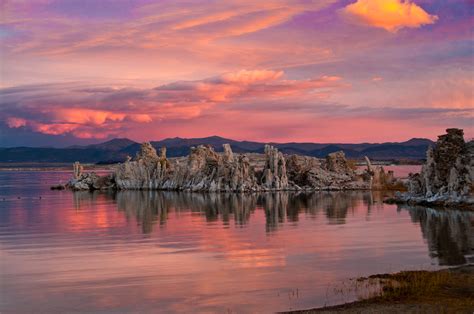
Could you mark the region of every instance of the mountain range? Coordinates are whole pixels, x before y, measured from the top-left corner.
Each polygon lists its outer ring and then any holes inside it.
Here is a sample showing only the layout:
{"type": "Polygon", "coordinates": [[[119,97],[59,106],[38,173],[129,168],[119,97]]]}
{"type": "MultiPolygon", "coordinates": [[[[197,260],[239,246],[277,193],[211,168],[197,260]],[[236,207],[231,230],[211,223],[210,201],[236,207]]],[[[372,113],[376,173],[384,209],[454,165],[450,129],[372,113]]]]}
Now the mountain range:
{"type": "MultiPolygon", "coordinates": [[[[71,162],[78,161],[86,163],[107,163],[122,162],[129,156],[135,156],[141,144],[126,138],[117,138],[98,144],[83,146],[72,146],[64,148],[36,147],[22,147],[0,148],[0,162],[71,162]]],[[[414,138],[404,142],[368,143],[351,144],[335,143],[326,144],[318,143],[270,143],[286,154],[297,154],[322,158],[333,152],[343,150],[348,158],[360,159],[365,156],[377,160],[420,160],[425,158],[426,151],[429,146],[434,144],[432,140],[421,138],[414,138]]],[[[152,141],[151,144],[157,149],[165,145],[167,149],[167,157],[174,157],[189,155],[190,147],[202,144],[213,146],[218,151],[222,151],[222,144],[229,143],[235,153],[251,152],[262,153],[266,143],[247,141],[237,141],[216,136],[201,138],[170,138],[159,141],[152,141]]]]}

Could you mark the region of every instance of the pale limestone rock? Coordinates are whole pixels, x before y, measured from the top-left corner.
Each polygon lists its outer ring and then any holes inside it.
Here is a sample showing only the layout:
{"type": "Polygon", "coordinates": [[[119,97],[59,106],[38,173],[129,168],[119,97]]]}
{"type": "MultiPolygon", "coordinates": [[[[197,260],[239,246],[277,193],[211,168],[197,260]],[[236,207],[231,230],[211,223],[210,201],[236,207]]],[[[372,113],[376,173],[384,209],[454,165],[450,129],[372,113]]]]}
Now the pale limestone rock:
{"type": "Polygon", "coordinates": [[[158,184],[157,179],[161,178],[162,172],[160,160],[155,150],[150,143],[143,143],[140,150],[134,160],[129,160],[117,166],[115,173],[115,180],[118,189],[149,189],[158,188],[158,184]]]}
{"type": "Polygon", "coordinates": [[[83,172],[83,167],[80,163],[76,161],[73,165],[73,178],[75,179],[79,179],[81,176],[83,172]]]}
{"type": "Polygon", "coordinates": [[[370,159],[366,156],[364,156],[364,158],[366,162],[367,170],[368,172],[372,172],[373,171],[372,166],[370,159]]]}
{"type": "Polygon", "coordinates": [[[349,167],[343,154],[336,154],[329,158],[330,167],[327,160],[323,162],[319,159],[313,157],[292,155],[288,157],[287,166],[287,172],[289,181],[299,188],[306,190],[321,190],[370,189],[369,176],[357,175],[349,167]],[[345,164],[349,169],[342,167],[338,167],[345,164]],[[339,172],[332,171],[337,168],[339,172]]]}
{"type": "Polygon", "coordinates": [[[116,167],[113,177],[108,179],[101,179],[95,178],[91,180],[83,178],[74,183],[74,188],[81,189],[94,189],[114,185],[116,189],[123,190],[137,189],[144,190],[171,190],[217,192],[246,192],[295,190],[323,190],[370,189],[371,185],[366,175],[357,175],[350,167],[343,153],[333,153],[325,161],[317,158],[292,155],[287,158],[273,146],[265,145],[265,154],[234,154],[229,144],[223,145],[223,153],[219,154],[210,146],[201,145],[197,147],[192,147],[189,156],[167,160],[165,147],[161,148],[159,156],[150,143],[143,143],[140,151],[133,160],[129,159],[116,167]]]}
{"type": "Polygon", "coordinates": [[[473,184],[473,158],[472,143],[464,143],[464,132],[460,129],[446,129],[447,134],[439,136],[438,140],[435,147],[428,149],[427,154],[426,162],[423,166],[420,174],[411,175],[408,182],[409,189],[408,193],[398,195],[396,201],[423,204],[430,204],[442,206],[457,205],[466,205],[474,209],[473,184]]]}
{"type": "Polygon", "coordinates": [[[224,162],[225,162],[229,163],[234,162],[234,158],[233,153],[229,144],[223,144],[223,149],[224,153],[223,154],[224,162]]]}
{"type": "Polygon", "coordinates": [[[167,150],[165,146],[163,146],[162,148],[161,146],[160,153],[160,159],[166,159],[166,154],[167,150]]]}
{"type": "Polygon", "coordinates": [[[326,166],[329,171],[335,172],[341,174],[353,175],[354,174],[354,170],[350,168],[344,153],[343,151],[337,151],[339,152],[330,153],[326,158],[326,166]]]}
{"type": "Polygon", "coordinates": [[[75,191],[88,190],[98,190],[111,189],[115,187],[115,181],[113,175],[100,176],[92,172],[93,173],[87,173],[81,174],[78,178],[74,178],[69,181],[66,185],[66,187],[75,191]]]}
{"type": "Polygon", "coordinates": [[[266,144],[264,150],[266,158],[266,162],[261,181],[263,186],[267,189],[284,190],[288,188],[288,180],[286,170],[286,162],[284,157],[282,153],[278,151],[278,149],[274,147],[266,144]]]}

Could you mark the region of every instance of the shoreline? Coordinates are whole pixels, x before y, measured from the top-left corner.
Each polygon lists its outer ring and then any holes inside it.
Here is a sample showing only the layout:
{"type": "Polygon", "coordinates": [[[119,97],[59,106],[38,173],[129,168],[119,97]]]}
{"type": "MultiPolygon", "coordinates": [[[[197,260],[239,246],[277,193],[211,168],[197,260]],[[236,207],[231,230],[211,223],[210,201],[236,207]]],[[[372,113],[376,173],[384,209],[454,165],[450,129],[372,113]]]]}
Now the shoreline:
{"type": "Polygon", "coordinates": [[[284,312],[280,313],[302,314],[319,313],[440,313],[472,313],[474,309],[474,263],[432,271],[403,271],[395,273],[378,274],[365,277],[357,278],[358,282],[368,281],[372,279],[378,280],[381,284],[383,292],[379,295],[360,300],[332,306],[284,312]]]}

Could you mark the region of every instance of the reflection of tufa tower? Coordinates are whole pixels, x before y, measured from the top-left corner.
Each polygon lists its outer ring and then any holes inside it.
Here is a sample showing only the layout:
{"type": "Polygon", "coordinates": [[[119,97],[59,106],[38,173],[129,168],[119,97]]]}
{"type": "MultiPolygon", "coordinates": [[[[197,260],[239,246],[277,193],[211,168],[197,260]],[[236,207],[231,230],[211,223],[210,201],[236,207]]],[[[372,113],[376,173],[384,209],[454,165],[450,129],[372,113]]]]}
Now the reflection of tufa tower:
{"type": "Polygon", "coordinates": [[[471,223],[474,219],[474,215],[470,212],[450,211],[439,211],[427,208],[417,207],[407,207],[413,222],[419,222],[423,236],[427,241],[429,250],[431,256],[438,259],[439,265],[460,265],[471,262],[470,258],[474,253],[474,229],[471,223]]]}

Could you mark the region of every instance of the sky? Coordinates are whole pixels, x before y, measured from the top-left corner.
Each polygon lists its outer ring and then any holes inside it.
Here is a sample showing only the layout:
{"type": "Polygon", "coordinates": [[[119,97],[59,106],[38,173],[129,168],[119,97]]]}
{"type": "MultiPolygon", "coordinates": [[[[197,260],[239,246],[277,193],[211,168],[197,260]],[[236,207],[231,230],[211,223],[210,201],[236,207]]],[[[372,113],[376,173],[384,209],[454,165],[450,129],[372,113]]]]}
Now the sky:
{"type": "Polygon", "coordinates": [[[239,140],[283,142],[373,142],[402,141],[414,137],[435,138],[449,127],[464,128],[466,140],[474,137],[473,54],[473,18],[474,2],[470,0],[224,0],[0,0],[0,146],[62,146],[100,142],[117,137],[126,137],[136,141],[157,140],[170,137],[202,137],[216,135],[239,140]]]}

